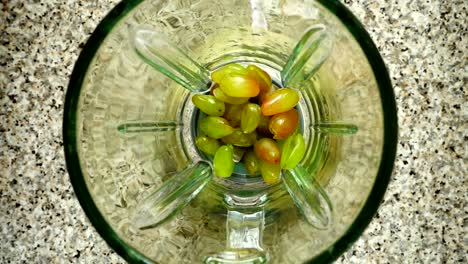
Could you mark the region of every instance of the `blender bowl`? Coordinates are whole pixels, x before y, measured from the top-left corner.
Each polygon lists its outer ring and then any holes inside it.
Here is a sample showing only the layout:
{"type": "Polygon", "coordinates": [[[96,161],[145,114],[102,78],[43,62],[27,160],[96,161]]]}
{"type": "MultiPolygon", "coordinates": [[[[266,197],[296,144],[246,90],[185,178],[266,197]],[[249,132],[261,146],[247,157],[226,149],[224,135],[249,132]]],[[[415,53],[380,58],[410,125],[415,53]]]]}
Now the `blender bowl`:
{"type": "MultiPolygon", "coordinates": [[[[66,96],[64,120],[64,137],[67,166],[75,192],[88,217],[106,242],[127,261],[138,263],[301,263],[306,262],[321,263],[333,261],[362,233],[376,211],[389,181],[395,156],[397,131],[395,101],[388,74],[379,53],[362,26],[343,5],[336,1],[222,1],[210,0],[188,1],[136,1],[120,2],[99,25],[86,44],[75,66],[66,96]],[[136,34],[143,29],[159,33],[208,73],[230,63],[254,64],[269,72],[276,87],[288,86],[300,90],[302,98],[298,106],[301,116],[301,129],[306,142],[306,153],[301,163],[301,181],[314,183],[318,191],[313,197],[323,197],[319,203],[329,205],[324,225],[315,225],[310,220],[315,214],[305,209],[294,195],[308,190],[298,185],[292,191],[283,172],[283,180],[274,185],[264,184],[259,177],[246,177],[241,167],[228,180],[213,176],[210,160],[193,146],[200,114],[190,102],[193,94],[207,89],[203,82],[192,90],[194,84],[169,76],[135,47],[136,34]],[[151,197],[155,196],[165,201],[164,213],[158,221],[151,217],[151,197]],[[307,47],[307,34],[319,30],[326,33],[326,39],[307,47]],[[308,50],[311,58],[298,62],[290,58],[303,56],[308,50]],[[173,192],[159,192],[165,186],[171,186],[173,192]]],[[[171,48],[157,50],[161,55],[170,54],[171,48]]]]}

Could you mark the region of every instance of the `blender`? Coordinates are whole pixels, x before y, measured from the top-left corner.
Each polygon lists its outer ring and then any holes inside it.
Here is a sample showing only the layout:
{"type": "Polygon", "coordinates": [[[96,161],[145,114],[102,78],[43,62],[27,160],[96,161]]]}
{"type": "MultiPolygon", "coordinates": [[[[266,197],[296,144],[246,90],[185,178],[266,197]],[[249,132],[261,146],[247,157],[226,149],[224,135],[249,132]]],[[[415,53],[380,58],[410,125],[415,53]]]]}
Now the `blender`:
{"type": "Polygon", "coordinates": [[[397,130],[394,98],[387,72],[378,52],[362,26],[342,5],[335,1],[201,1],[123,1],[103,20],[89,40],[75,66],[66,98],[64,122],[64,135],[67,165],[75,191],[86,213],[104,239],[128,261],[141,263],[278,263],[327,262],[336,258],[359,236],[375,212],[389,181],[395,155],[397,130]],[[258,177],[247,177],[240,166],[231,178],[223,179],[213,175],[211,160],[198,151],[194,144],[200,112],[191,104],[191,96],[208,92],[211,84],[209,73],[231,63],[254,64],[269,73],[276,87],[292,87],[302,94],[298,107],[300,114],[300,128],[306,143],[306,155],[296,168],[282,171],[281,181],[273,185],[266,184],[258,177]]]}

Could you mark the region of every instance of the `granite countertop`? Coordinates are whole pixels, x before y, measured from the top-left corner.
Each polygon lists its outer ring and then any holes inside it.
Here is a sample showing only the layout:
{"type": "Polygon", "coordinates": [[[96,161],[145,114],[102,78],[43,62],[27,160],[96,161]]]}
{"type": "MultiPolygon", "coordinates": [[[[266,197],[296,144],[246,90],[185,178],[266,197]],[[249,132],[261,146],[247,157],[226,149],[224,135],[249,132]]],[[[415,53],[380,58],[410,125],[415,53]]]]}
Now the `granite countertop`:
{"type": "MultiPolygon", "coordinates": [[[[377,0],[344,0],[346,4],[365,25],[378,47],[389,69],[395,89],[400,127],[397,157],[392,180],[378,213],[362,236],[337,262],[345,263],[468,263],[466,226],[468,219],[467,147],[468,131],[467,71],[468,43],[468,2],[463,0],[441,1],[377,0]]],[[[65,167],[61,126],[64,95],[73,66],[82,47],[102,17],[117,4],[118,0],[83,1],[71,0],[51,0],[47,1],[1,1],[0,6],[0,205],[0,263],[121,263],[125,262],[100,237],[86,217],[75,196],[65,167]]]]}

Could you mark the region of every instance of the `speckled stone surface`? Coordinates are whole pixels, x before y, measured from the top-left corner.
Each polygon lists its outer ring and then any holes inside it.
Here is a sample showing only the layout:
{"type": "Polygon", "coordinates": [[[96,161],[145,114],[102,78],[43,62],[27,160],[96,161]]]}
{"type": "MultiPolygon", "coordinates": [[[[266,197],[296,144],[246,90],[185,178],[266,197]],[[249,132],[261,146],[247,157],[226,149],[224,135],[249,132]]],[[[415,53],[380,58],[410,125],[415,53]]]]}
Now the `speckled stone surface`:
{"type": "MultiPolygon", "coordinates": [[[[339,259],[336,263],[467,263],[468,239],[467,227],[468,219],[467,145],[468,133],[468,96],[467,92],[468,68],[468,2],[462,0],[444,1],[376,0],[347,0],[343,1],[366,26],[388,66],[394,86],[398,108],[400,136],[394,174],[382,205],[373,221],[358,241],[339,259]]],[[[125,263],[102,239],[86,217],[75,196],[65,168],[61,127],[64,95],[73,65],[83,45],[103,16],[117,4],[118,0],[82,1],[71,0],[19,1],[0,2],[0,263],[125,263]]]]}

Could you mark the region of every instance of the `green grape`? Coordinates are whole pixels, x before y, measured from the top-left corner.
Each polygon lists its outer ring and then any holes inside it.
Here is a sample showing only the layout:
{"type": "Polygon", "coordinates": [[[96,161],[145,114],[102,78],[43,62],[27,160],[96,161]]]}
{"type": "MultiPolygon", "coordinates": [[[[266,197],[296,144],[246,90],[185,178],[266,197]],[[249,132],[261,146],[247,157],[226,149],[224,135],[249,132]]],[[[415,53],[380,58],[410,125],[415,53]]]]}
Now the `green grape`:
{"type": "Polygon", "coordinates": [[[232,128],[227,120],[221,117],[215,117],[209,116],[200,120],[200,128],[203,133],[212,138],[217,139],[221,138],[233,133],[234,132],[234,128],[232,128]]]}
{"type": "Polygon", "coordinates": [[[241,65],[239,64],[234,63],[225,66],[213,72],[211,75],[212,80],[217,83],[220,83],[223,78],[224,78],[226,74],[233,73],[244,75],[246,75],[248,74],[248,70],[241,65]]]}
{"type": "Polygon", "coordinates": [[[270,184],[274,184],[278,182],[280,178],[281,172],[281,168],[279,164],[274,164],[266,162],[260,159],[259,163],[260,171],[263,179],[266,183],[270,184]]]}
{"type": "Polygon", "coordinates": [[[225,110],[225,104],[214,96],[210,95],[203,95],[197,94],[192,97],[192,101],[194,105],[198,108],[204,113],[211,116],[221,116],[224,114],[225,110]]]}
{"type": "Polygon", "coordinates": [[[246,149],[241,147],[234,146],[233,151],[233,161],[237,163],[238,162],[243,159],[244,154],[246,151],[246,149]]]}
{"type": "Polygon", "coordinates": [[[249,99],[249,97],[233,97],[226,95],[220,88],[216,88],[213,90],[213,94],[217,99],[226,103],[233,104],[241,104],[246,103],[249,99]]]}
{"type": "Polygon", "coordinates": [[[302,160],[305,154],[306,150],[305,142],[302,134],[298,133],[290,136],[286,139],[282,148],[281,159],[280,164],[282,169],[292,169],[297,166],[300,161],[302,160]]]}
{"type": "Polygon", "coordinates": [[[233,97],[254,97],[258,95],[260,91],[258,84],[255,79],[246,75],[237,74],[233,73],[227,73],[219,83],[219,88],[227,95],[233,97]]]}
{"type": "Polygon", "coordinates": [[[256,104],[250,103],[246,105],[245,105],[241,113],[241,128],[244,133],[249,133],[255,130],[257,127],[259,123],[261,114],[260,106],[256,104]]]}
{"type": "Polygon", "coordinates": [[[228,120],[231,125],[231,126],[236,127],[240,126],[242,109],[245,105],[244,104],[238,105],[234,105],[226,104],[226,108],[225,112],[223,116],[226,120],[228,120]]]}
{"type": "Polygon", "coordinates": [[[219,177],[230,177],[234,171],[235,163],[242,161],[247,171],[250,175],[260,172],[265,182],[269,184],[276,184],[281,179],[281,169],[293,169],[303,159],[306,149],[304,137],[296,132],[299,124],[299,113],[294,107],[299,103],[300,95],[298,91],[288,88],[277,89],[273,86],[271,77],[262,69],[254,65],[244,67],[239,64],[230,64],[213,72],[211,76],[214,84],[210,95],[194,95],[191,102],[208,116],[203,118],[199,122],[199,128],[204,135],[197,136],[195,143],[198,149],[208,155],[214,155],[213,162],[214,173],[219,177]],[[259,141],[257,132],[263,137],[259,141]]]}
{"type": "Polygon", "coordinates": [[[299,101],[299,93],[292,89],[288,88],[284,88],[275,91],[268,95],[262,102],[261,108],[263,115],[268,116],[274,115],[280,113],[288,111],[295,107],[299,101]]]}
{"type": "Polygon", "coordinates": [[[248,72],[248,75],[252,77],[256,80],[259,85],[260,90],[263,92],[269,91],[272,85],[272,81],[270,76],[265,71],[258,67],[254,65],[249,65],[247,68],[248,72]]]}
{"type": "Polygon", "coordinates": [[[217,149],[220,147],[220,142],[219,144],[218,140],[205,136],[200,136],[202,135],[196,137],[195,143],[198,148],[199,149],[203,152],[209,155],[213,155],[215,154],[217,149]]]}
{"type": "Polygon", "coordinates": [[[275,139],[282,139],[286,138],[293,133],[296,129],[299,123],[299,114],[296,109],[292,109],[288,111],[274,115],[273,115],[269,122],[269,131],[273,134],[275,139]]]}
{"type": "Polygon", "coordinates": [[[233,149],[232,145],[222,145],[216,152],[213,161],[213,165],[215,173],[218,177],[222,177],[225,178],[230,177],[234,170],[235,162],[234,164],[233,157],[233,149]]]}
{"type": "Polygon", "coordinates": [[[224,143],[229,144],[231,144],[235,146],[244,147],[248,147],[253,145],[256,141],[257,136],[255,131],[250,133],[244,133],[238,128],[234,130],[234,132],[226,136],[221,139],[224,143]]]}
{"type": "Polygon", "coordinates": [[[262,160],[270,163],[279,164],[280,160],[280,151],[276,143],[273,139],[267,138],[262,138],[255,143],[254,148],[257,157],[262,160]]]}
{"type": "Polygon", "coordinates": [[[252,175],[256,173],[258,171],[259,167],[259,161],[254,152],[255,151],[249,150],[244,154],[243,161],[245,167],[248,173],[252,175]]]}

